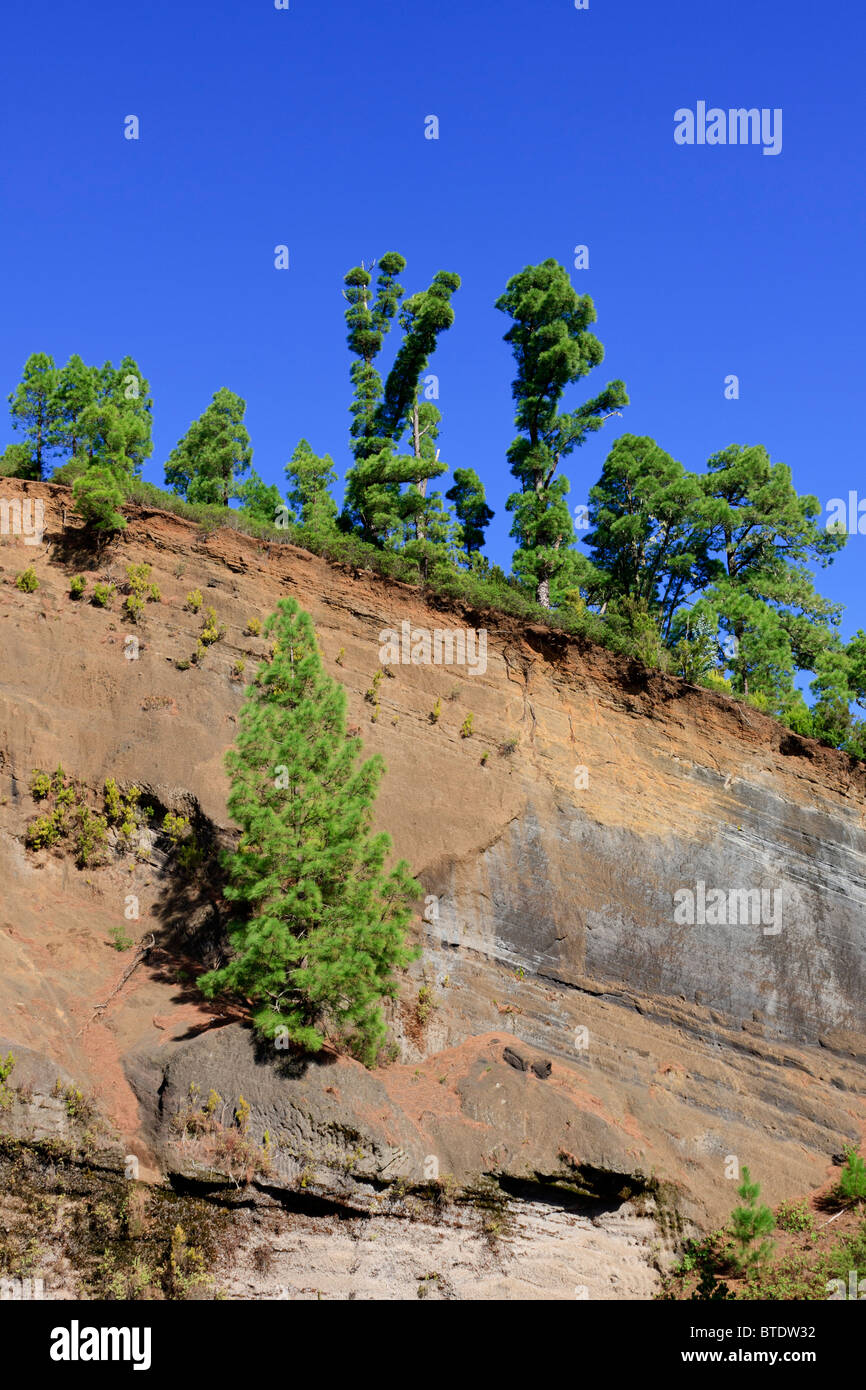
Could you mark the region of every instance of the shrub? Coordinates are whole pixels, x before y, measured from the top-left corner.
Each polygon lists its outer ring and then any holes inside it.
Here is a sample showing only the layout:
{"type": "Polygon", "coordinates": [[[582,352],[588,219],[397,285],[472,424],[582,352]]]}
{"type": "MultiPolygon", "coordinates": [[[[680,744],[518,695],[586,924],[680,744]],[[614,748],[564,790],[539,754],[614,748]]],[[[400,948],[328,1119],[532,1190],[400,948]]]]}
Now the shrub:
{"type": "Polygon", "coordinates": [[[135,943],[134,939],[127,936],[121,926],[114,926],[109,931],[109,935],[111,939],[111,944],[116,951],[121,952],[129,950],[135,943]]]}
{"type": "Polygon", "coordinates": [[[113,582],[98,582],[95,584],[92,602],[97,606],[108,608],[110,605],[115,592],[116,587],[113,582]]]}
{"type": "Polygon", "coordinates": [[[373,677],[371,686],[365,693],[364,697],[367,702],[374,704],[378,704],[378,690],[384,675],[381,668],[376,671],[373,677]]]}
{"type": "Polygon", "coordinates": [[[246,667],[246,662],[243,658],[239,658],[234,664],[232,668],[232,677],[239,680],[243,675],[246,667]]]}
{"type": "Polygon", "coordinates": [[[52,780],[50,775],[41,771],[34,769],[30,785],[30,792],[34,799],[41,800],[48,796],[52,788],[52,780]]]}
{"type": "Polygon", "coordinates": [[[86,867],[107,839],[108,825],[104,816],[93,813],[86,805],[78,805],[78,823],[75,837],[76,859],[79,867],[86,867]]]}
{"type": "Polygon", "coordinates": [[[185,605],[188,610],[194,613],[198,613],[203,603],[203,597],[200,589],[197,588],[187,593],[185,605]]]}
{"type": "Polygon", "coordinates": [[[258,636],[261,634],[262,626],[261,619],[254,617],[249,620],[246,627],[246,634],[253,636],[258,636]]]}
{"type": "Polygon", "coordinates": [[[14,1096],[12,1088],[7,1085],[8,1079],[15,1065],[16,1059],[10,1050],[5,1060],[0,1055],[0,1109],[7,1109],[12,1103],[14,1096]]]}
{"type": "Polygon", "coordinates": [[[459,731],[461,738],[468,738],[472,736],[473,728],[473,717],[472,713],[468,713],[459,731]]]}
{"type": "Polygon", "coordinates": [[[429,717],[431,722],[437,724],[441,716],[441,699],[437,698],[429,717]]]}
{"type": "Polygon", "coordinates": [[[139,622],[144,612],[144,601],[137,593],[131,593],[126,598],[124,602],[124,609],[127,616],[134,622],[139,622]]]}
{"type": "Polygon", "coordinates": [[[40,583],[32,564],[16,576],[15,583],[16,588],[21,592],[30,593],[34,592],[40,588],[40,583]]]}
{"type": "Polygon", "coordinates": [[[504,757],[511,756],[517,749],[519,742],[518,737],[513,736],[500,744],[499,749],[500,755],[504,757]]]}
{"type": "Polygon", "coordinates": [[[417,998],[416,1009],[416,1015],[419,1023],[423,1026],[427,1021],[431,1013],[436,1006],[433,997],[431,986],[425,985],[419,989],[417,998]]]}
{"type": "Polygon", "coordinates": [[[86,589],[87,581],[85,577],[81,575],[75,575],[70,582],[70,597],[75,600],[81,599],[86,589]]]}
{"type": "Polygon", "coordinates": [[[217,623],[216,610],[212,607],[208,607],[205,611],[202,628],[199,640],[200,645],[209,646],[221,640],[225,636],[226,630],[225,626],[217,623]]]}
{"type": "Polygon", "coordinates": [[[167,835],[176,848],[191,833],[191,825],[188,818],[170,811],[165,814],[162,826],[163,833],[167,835]]]}
{"type": "Polygon", "coordinates": [[[781,1203],[775,1214],[777,1229],[789,1232],[807,1231],[814,1232],[815,1228],[814,1217],[805,1200],[798,1201],[789,1201],[781,1203]]]}

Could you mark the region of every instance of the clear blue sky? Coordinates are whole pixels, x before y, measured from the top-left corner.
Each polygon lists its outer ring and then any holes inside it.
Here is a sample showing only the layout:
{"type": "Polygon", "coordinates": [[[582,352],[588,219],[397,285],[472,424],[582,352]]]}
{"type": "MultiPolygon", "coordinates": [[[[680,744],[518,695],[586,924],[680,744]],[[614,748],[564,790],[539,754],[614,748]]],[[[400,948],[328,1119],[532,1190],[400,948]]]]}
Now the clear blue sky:
{"type": "MultiPolygon", "coordinates": [[[[346,469],[350,390],[340,281],[350,266],[394,248],[407,256],[406,289],[422,288],[440,267],[461,273],[455,323],[431,366],[441,378],[442,455],[452,467],[476,467],[496,511],[489,550],[502,564],[510,560],[506,447],[513,436],[512,359],[502,337],[508,321],[492,307],[511,273],[551,255],[571,266],[576,243],[590,246],[590,269],[572,272],[576,287],[594,297],[606,360],[565,402],[573,404],[616,377],[624,379],[633,404],[567,463],[574,504],[583,501],[617,432],[647,433],[690,468],[729,443],[763,443],[821,503],[854,489],[866,498],[863,425],[864,185],[866,19],[861,5],[791,1],[595,0],[582,12],[569,0],[364,0],[295,0],[282,12],[269,0],[69,4],[48,0],[8,10],[3,25],[2,135],[3,395],[12,389],[30,351],[97,362],[131,353],[152,384],[156,451],[144,475],[159,483],[168,451],[223,384],[246,397],[255,466],[266,480],[283,483],[282,468],[301,435],[346,469]],[[783,152],[770,158],[758,146],[680,147],[673,142],[674,111],[701,101],[722,107],[783,108],[783,152]],[[273,269],[276,244],[290,247],[291,269],[273,269]],[[724,400],[724,377],[740,376],[740,400],[724,400]],[[440,140],[424,140],[424,117],[439,116],[440,140]],[[140,141],[123,139],[128,114],[140,117],[140,141]]],[[[866,624],[860,593],[866,538],[855,536],[818,586],[850,607],[844,631],[866,624]]]]}

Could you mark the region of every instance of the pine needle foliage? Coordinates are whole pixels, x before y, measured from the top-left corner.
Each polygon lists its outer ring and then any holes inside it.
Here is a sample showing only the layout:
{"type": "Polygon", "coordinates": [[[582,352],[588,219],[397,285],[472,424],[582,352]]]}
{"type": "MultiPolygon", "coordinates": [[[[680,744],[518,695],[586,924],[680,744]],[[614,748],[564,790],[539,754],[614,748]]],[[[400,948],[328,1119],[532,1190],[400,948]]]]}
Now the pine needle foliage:
{"type": "Polygon", "coordinates": [[[395,971],[405,968],[417,953],[406,941],[412,906],[422,891],[404,860],[388,870],[389,836],[371,833],[372,809],[385,765],[378,756],[360,763],[358,739],[346,738],[346,692],[323,669],[312,619],[293,599],[283,599],[265,625],[264,636],[271,641],[272,657],[261,665],[241,710],[236,747],[226,756],[232,786],[227,807],[242,831],[236,851],[225,856],[229,879],[224,895],[241,910],[228,931],[235,955],[226,966],[200,977],[199,985],[207,996],[226,991],[242,995],[253,1005],[253,1022],[262,1036],[318,1052],[327,1036],[347,1043],[364,1062],[373,1065],[387,1035],[381,1003],[398,992],[395,971]]]}

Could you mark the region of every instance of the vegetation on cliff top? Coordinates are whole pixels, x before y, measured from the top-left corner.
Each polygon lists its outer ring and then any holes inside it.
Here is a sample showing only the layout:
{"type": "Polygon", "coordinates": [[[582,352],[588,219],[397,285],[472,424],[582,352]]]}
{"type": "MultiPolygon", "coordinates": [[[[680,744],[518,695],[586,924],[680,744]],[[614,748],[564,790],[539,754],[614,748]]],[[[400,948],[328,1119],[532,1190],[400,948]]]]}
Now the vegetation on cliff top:
{"type": "Polygon", "coordinates": [[[254,471],[243,400],[224,387],[175,447],[165,466],[168,495],[139,477],[152,452],[150,388],[132,358],[91,368],[75,355],[60,369],[46,353],[32,354],[10,399],[13,424],[25,437],[0,457],[0,475],[39,478],[58,460],[53,480],[73,485],[75,506],[96,535],[106,538],[124,528],[123,501],[173,508],[206,528],[228,524],[271,539],[287,539],[327,558],[428,587],[433,594],[547,623],[637,657],[646,665],[748,700],[796,731],[863,758],[866,742],[866,632],[860,630],[846,645],[838,634],[842,610],[815,590],[813,567],[828,565],[846,539],[843,527],[819,525],[819,501],[796,491],[789,469],[760,445],[732,445],[711,455],[704,472],[688,471],[651,438],[626,434],[615,440],[585,507],[575,508],[587,551],[578,551],[562,463],[593,432],[629,405],[624,383],[616,379],[570,410],[561,409],[567,390],[603,362],[603,346],[590,330],[597,314],[591,297],[577,294],[564,267],[549,259],[513,275],[496,306],[511,319],[505,337],[514,350],[517,435],[506,455],[517,487],[507,500],[516,547],[510,576],[483,555],[484,535],[492,515],[477,471],[459,468],[445,497],[429,488],[447,469],[439,451],[438,379],[427,370],[440,336],[452,327],[460,276],[444,270],[408,298],[397,279],[407,263],[393,251],[372,266],[355,266],[343,279],[352,389],[349,468],[341,513],[331,494],[337,479],[334,464],[302,439],[287,466],[287,501],[254,471]],[[396,319],[402,334],[386,377],[376,366],[396,319]],[[801,692],[804,675],[810,681],[811,707],[801,692]]]}

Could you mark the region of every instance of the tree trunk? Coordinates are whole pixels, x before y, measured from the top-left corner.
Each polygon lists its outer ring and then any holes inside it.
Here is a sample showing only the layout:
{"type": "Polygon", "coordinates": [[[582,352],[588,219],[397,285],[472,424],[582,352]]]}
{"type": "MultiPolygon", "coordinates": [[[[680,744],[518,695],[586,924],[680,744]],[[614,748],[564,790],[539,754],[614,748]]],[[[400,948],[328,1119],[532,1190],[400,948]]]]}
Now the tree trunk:
{"type": "MultiPolygon", "coordinates": [[[[419,404],[416,393],[413,411],[413,432],[414,454],[415,458],[421,460],[419,404]]],[[[423,540],[425,536],[423,519],[416,517],[415,522],[415,534],[416,540],[423,540]]],[[[422,497],[426,497],[427,478],[422,478],[417,485],[422,497]]],[[[425,556],[424,578],[426,581],[426,558],[425,556]]]]}
{"type": "Polygon", "coordinates": [[[550,581],[548,576],[538,581],[537,587],[536,600],[538,604],[546,609],[550,610],[550,581]]]}

